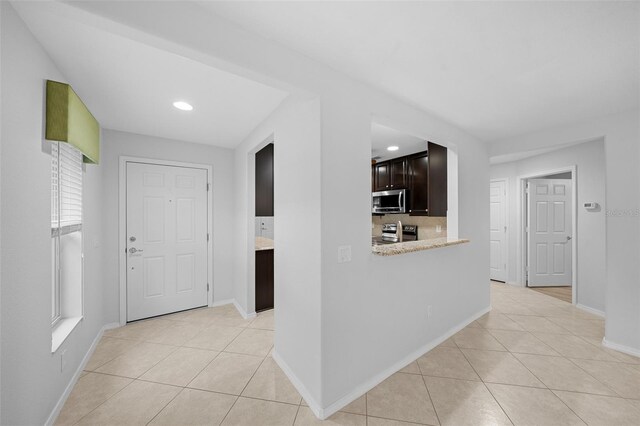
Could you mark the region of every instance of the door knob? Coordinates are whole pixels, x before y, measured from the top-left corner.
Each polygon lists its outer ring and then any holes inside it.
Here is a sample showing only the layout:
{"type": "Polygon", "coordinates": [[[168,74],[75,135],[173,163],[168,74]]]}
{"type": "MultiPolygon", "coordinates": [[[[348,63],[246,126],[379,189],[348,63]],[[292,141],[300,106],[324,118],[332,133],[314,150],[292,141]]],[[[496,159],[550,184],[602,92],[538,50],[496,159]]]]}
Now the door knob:
{"type": "Polygon", "coordinates": [[[567,236],[566,239],[568,241],[569,241],[573,238],[571,236],[567,236]]]}
{"type": "Polygon", "coordinates": [[[135,242],[136,241],[136,237],[132,236],[128,239],[132,242],[135,242]]]}
{"type": "Polygon", "coordinates": [[[133,247],[129,249],[129,253],[132,254],[134,254],[138,252],[143,252],[143,250],[139,250],[135,248],[133,248],[133,247]]]}

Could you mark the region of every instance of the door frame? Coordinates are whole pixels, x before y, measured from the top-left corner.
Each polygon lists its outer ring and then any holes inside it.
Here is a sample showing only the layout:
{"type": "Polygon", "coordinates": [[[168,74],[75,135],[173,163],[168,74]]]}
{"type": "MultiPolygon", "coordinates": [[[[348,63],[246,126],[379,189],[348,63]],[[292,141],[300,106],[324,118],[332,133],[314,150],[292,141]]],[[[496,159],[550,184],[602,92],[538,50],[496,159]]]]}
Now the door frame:
{"type": "Polygon", "coordinates": [[[527,242],[526,227],[527,212],[526,195],[526,183],[528,179],[541,178],[550,175],[562,173],[571,172],[572,191],[571,202],[572,228],[572,257],[571,261],[572,275],[572,304],[576,306],[577,300],[578,270],[577,265],[577,240],[578,242],[577,227],[577,167],[575,164],[569,166],[521,175],[517,176],[517,222],[517,279],[519,284],[523,287],[527,287],[527,283],[525,279],[526,273],[525,269],[527,265],[527,250],[526,246],[527,242]]]}
{"type": "Polygon", "coordinates": [[[509,284],[509,271],[510,267],[509,256],[510,229],[509,222],[509,214],[510,210],[509,197],[509,190],[510,178],[506,177],[500,178],[490,179],[490,183],[497,182],[505,182],[505,199],[504,197],[505,223],[506,228],[505,237],[505,265],[505,283],[509,284]]]}
{"type": "Polygon", "coordinates": [[[207,244],[207,278],[210,285],[207,295],[207,303],[209,307],[213,305],[214,284],[213,279],[213,241],[214,237],[213,230],[213,168],[211,165],[196,163],[184,162],[129,156],[119,156],[119,225],[118,240],[119,262],[119,321],[121,326],[125,325],[127,321],[127,290],[126,267],[126,200],[127,178],[127,163],[138,163],[163,166],[183,167],[187,168],[202,169],[207,170],[207,184],[209,189],[207,192],[207,227],[210,237],[207,244]]]}

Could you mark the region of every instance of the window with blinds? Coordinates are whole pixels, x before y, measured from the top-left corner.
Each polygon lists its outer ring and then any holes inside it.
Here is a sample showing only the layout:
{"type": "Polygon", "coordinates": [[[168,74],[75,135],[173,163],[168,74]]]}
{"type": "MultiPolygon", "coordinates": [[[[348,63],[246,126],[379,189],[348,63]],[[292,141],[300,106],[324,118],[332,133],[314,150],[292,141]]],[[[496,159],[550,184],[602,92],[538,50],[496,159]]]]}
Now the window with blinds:
{"type": "Polygon", "coordinates": [[[83,156],[81,152],[68,143],[52,142],[52,183],[51,220],[52,236],[61,235],[80,230],[82,223],[82,172],[83,156]]]}
{"type": "Polygon", "coordinates": [[[82,206],[83,156],[81,152],[68,143],[60,142],[52,142],[51,179],[51,225],[52,247],[52,325],[55,326],[61,319],[74,315],[69,306],[64,305],[74,298],[70,293],[81,291],[81,287],[73,284],[81,281],[81,270],[76,266],[82,263],[81,245],[82,215],[82,206]]]}

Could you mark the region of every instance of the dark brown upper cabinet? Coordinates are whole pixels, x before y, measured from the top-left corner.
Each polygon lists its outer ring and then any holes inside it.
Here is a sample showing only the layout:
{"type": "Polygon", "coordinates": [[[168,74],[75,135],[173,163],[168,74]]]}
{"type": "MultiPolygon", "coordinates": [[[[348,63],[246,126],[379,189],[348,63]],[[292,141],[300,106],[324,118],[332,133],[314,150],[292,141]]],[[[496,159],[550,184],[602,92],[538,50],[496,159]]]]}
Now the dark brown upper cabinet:
{"type": "Polygon", "coordinates": [[[447,215],[447,148],[428,141],[428,150],[407,156],[394,159],[372,165],[372,185],[373,191],[381,191],[393,189],[408,189],[408,204],[409,214],[413,216],[439,216],[443,217],[447,215]]]}
{"type": "Polygon", "coordinates": [[[396,159],[379,163],[372,166],[373,170],[373,185],[374,191],[383,191],[393,189],[403,189],[407,187],[407,159],[403,157],[396,159]]]}
{"type": "Polygon", "coordinates": [[[407,162],[406,158],[398,158],[390,161],[390,174],[391,176],[390,189],[405,189],[407,184],[407,162]]]}
{"type": "Polygon", "coordinates": [[[274,216],[274,145],[271,143],[266,146],[255,154],[255,217],[266,216],[274,216]]]}
{"type": "Polygon", "coordinates": [[[384,163],[379,163],[373,166],[374,170],[374,185],[375,191],[381,191],[389,189],[390,181],[390,168],[388,162],[382,162],[384,163]]]}

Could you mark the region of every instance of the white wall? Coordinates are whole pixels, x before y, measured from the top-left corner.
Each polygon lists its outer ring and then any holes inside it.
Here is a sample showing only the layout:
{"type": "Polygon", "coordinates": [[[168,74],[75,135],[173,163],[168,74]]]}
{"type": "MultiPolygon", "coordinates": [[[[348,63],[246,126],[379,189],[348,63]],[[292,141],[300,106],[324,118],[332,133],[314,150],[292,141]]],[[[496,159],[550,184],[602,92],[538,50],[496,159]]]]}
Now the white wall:
{"type": "Polygon", "coordinates": [[[119,200],[118,196],[119,186],[119,156],[128,156],[196,163],[213,166],[213,228],[212,233],[213,245],[214,301],[228,300],[234,298],[233,281],[233,248],[235,241],[233,230],[234,217],[233,164],[233,150],[206,145],[165,139],[111,130],[103,130],[103,147],[102,166],[104,170],[104,184],[102,189],[104,200],[104,218],[103,223],[105,234],[104,263],[104,280],[105,285],[104,304],[105,313],[109,322],[119,322],[119,247],[118,242],[119,200]]]}
{"type": "Polygon", "coordinates": [[[43,424],[49,416],[97,334],[105,323],[102,308],[102,287],[101,209],[102,165],[87,165],[84,177],[84,236],[85,242],[84,299],[85,317],[56,354],[51,354],[51,306],[50,181],[51,160],[43,132],[45,79],[65,80],[56,67],[19,18],[9,3],[1,1],[2,109],[1,159],[2,224],[1,283],[2,364],[0,374],[2,378],[2,408],[0,424],[43,424]],[[66,368],[61,372],[60,352],[66,349],[66,368]]]}
{"type": "Polygon", "coordinates": [[[395,100],[357,86],[334,91],[323,103],[322,178],[322,291],[323,407],[334,407],[366,390],[403,365],[398,365],[409,356],[425,349],[460,325],[489,307],[489,294],[487,262],[488,224],[488,188],[480,179],[488,179],[488,157],[484,146],[457,128],[395,100]],[[372,254],[370,244],[370,123],[373,115],[394,123],[394,128],[446,146],[458,153],[459,236],[472,240],[469,244],[390,257],[379,257],[372,254]],[[343,245],[352,245],[352,262],[337,264],[337,248],[343,245]],[[427,307],[432,306],[432,317],[427,319],[427,307]]]}
{"type": "Polygon", "coordinates": [[[577,303],[601,312],[605,311],[606,271],[606,235],[605,162],[604,139],[598,139],[518,161],[492,165],[490,169],[490,179],[509,178],[507,226],[509,230],[508,253],[508,282],[520,285],[525,285],[517,280],[517,242],[519,230],[517,228],[518,218],[517,177],[575,165],[577,169],[577,181],[575,191],[577,191],[577,267],[577,303]],[[598,211],[588,211],[581,205],[591,201],[599,203],[602,208],[598,211]]]}
{"type": "MultiPolygon", "coordinates": [[[[0,311],[0,422],[1,424],[2,402],[3,401],[2,394],[2,351],[2,316],[0,311]]],[[[2,305],[2,263],[1,224],[0,227],[0,309],[2,305]]],[[[3,129],[3,123],[4,117],[2,114],[3,108],[2,110],[3,103],[0,101],[0,143],[4,136],[3,129]]],[[[0,7],[0,40],[2,35],[4,8],[0,7]]],[[[2,205],[2,175],[0,172],[0,206],[2,205]]],[[[0,100],[3,98],[2,84],[0,84],[0,100]]],[[[2,56],[0,53],[0,74],[2,69],[2,56]]],[[[2,163],[2,150],[0,145],[0,166],[2,163]]],[[[2,223],[2,210],[0,207],[0,224],[2,223]]],[[[0,52],[1,50],[1,44],[0,46],[0,52]]]]}
{"type": "Polygon", "coordinates": [[[640,156],[640,111],[634,110],[625,113],[604,117],[570,125],[546,130],[491,144],[489,153],[492,157],[517,152],[529,151],[549,147],[560,144],[604,138],[606,181],[606,288],[605,301],[606,321],[605,334],[606,341],[629,351],[640,353],[640,265],[640,214],[640,171],[638,160],[640,156]]]}
{"type": "Polygon", "coordinates": [[[236,151],[235,157],[236,171],[235,176],[237,224],[235,234],[241,244],[236,245],[235,256],[236,300],[246,312],[255,313],[255,229],[254,225],[255,203],[255,154],[273,135],[274,149],[274,221],[276,241],[274,255],[274,267],[275,345],[277,356],[284,360],[309,392],[304,396],[310,403],[318,402],[321,391],[320,359],[321,355],[320,336],[321,263],[319,242],[321,238],[320,197],[320,163],[312,160],[320,158],[320,105],[317,99],[289,97],[274,113],[255,129],[236,151]]]}

